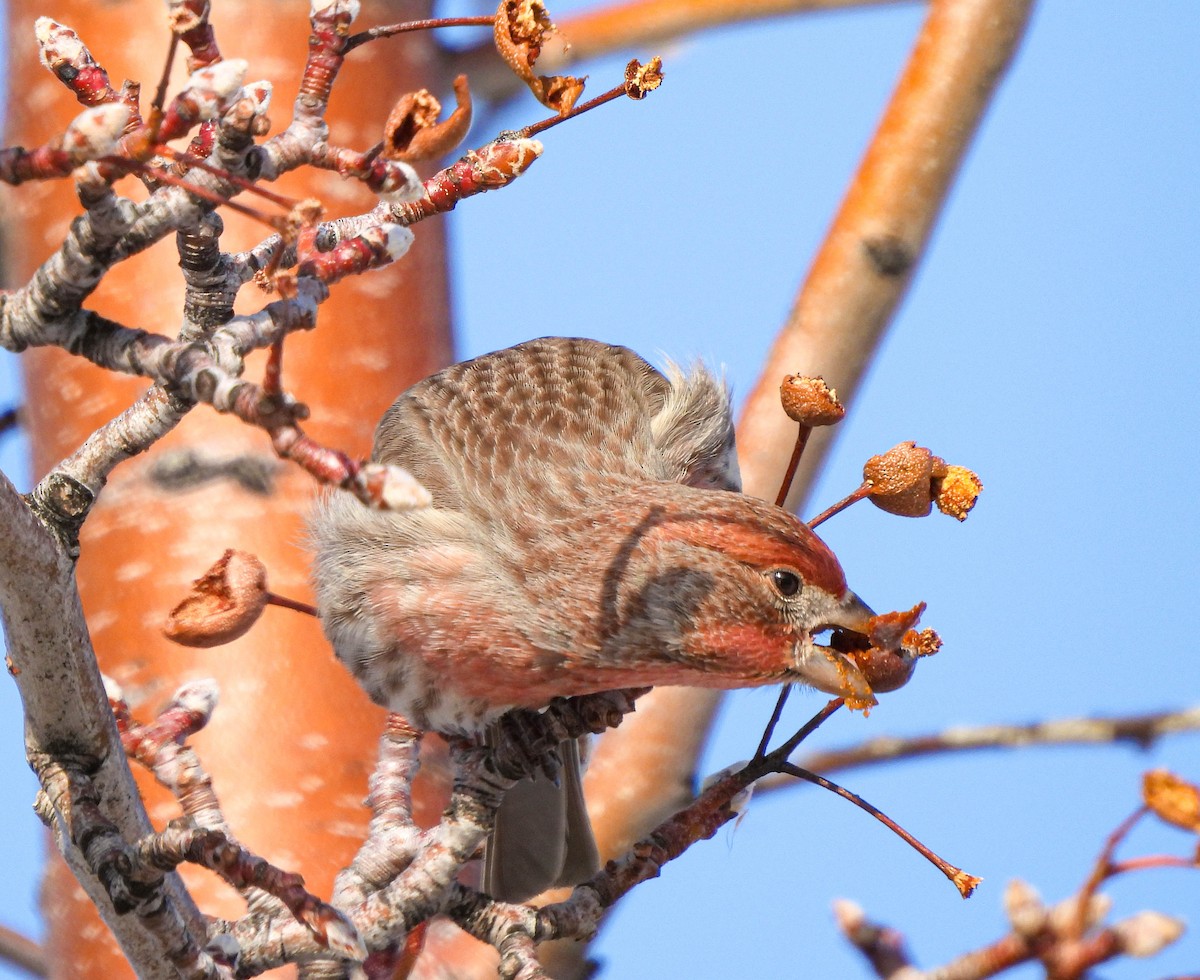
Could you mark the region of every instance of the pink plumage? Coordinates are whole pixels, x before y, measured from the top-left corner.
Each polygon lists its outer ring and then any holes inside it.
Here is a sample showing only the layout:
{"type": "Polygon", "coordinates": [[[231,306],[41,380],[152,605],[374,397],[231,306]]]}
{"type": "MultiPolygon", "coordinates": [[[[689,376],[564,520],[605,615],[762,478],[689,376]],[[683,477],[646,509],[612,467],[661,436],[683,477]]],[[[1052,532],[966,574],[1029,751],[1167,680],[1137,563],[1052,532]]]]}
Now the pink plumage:
{"type": "MultiPolygon", "coordinates": [[[[630,350],[589,340],[545,338],[455,365],[407,390],[388,411],[377,429],[373,459],[407,468],[432,493],[432,507],[398,513],[372,512],[344,494],[330,495],[311,520],[318,606],[333,648],[372,697],[423,729],[475,734],[513,707],[539,708],[552,698],[625,687],[676,684],[729,688],[798,681],[840,694],[855,671],[838,653],[813,643],[812,632],[830,626],[861,628],[870,612],[848,589],[838,561],[815,534],[788,512],[740,493],[728,393],[703,367],[662,375],[630,350]]],[[[539,826],[514,836],[543,843],[506,860],[498,843],[490,849],[490,885],[499,898],[524,898],[554,883],[586,876],[596,861],[570,760],[562,791],[520,783],[501,807],[500,828],[525,820],[539,826]]]]}

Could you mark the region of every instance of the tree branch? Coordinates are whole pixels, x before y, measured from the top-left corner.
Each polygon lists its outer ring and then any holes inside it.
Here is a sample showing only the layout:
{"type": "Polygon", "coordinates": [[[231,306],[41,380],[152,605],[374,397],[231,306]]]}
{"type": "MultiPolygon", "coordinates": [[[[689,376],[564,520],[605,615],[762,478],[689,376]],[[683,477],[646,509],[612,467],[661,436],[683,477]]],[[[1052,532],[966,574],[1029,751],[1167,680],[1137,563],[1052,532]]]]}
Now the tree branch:
{"type": "MultiPolygon", "coordinates": [[[[1069,718],[1018,725],[992,725],[953,728],[940,732],[904,738],[886,737],[871,739],[851,747],[812,753],[795,761],[803,768],[824,773],[936,754],[989,749],[1020,748],[1054,745],[1101,745],[1128,742],[1144,750],[1163,737],[1173,734],[1200,731],[1200,705],[1179,711],[1103,718],[1069,718]]],[[[761,793],[795,785],[795,781],[786,777],[773,777],[760,781],[755,791],[761,793]]]]}
{"type": "Polygon", "coordinates": [[[157,915],[119,915],[108,893],[84,857],[73,821],[91,811],[128,842],[151,832],[149,820],[124,756],[90,641],[74,579],[74,565],[58,538],[37,518],[9,481],[0,474],[0,598],[11,674],[17,685],[24,707],[27,757],[48,794],[40,812],[54,825],[56,843],[130,959],[152,978],[176,976],[170,952],[197,948],[193,937],[205,935],[199,914],[176,875],[168,875],[156,893],[157,915]]]}

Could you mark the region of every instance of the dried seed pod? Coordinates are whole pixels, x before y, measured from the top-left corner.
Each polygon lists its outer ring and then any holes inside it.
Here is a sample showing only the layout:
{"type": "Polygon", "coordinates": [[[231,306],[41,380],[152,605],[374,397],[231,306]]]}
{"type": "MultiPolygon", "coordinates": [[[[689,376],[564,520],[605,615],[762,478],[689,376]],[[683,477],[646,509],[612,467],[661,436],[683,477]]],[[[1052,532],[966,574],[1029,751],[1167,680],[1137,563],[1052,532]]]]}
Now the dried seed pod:
{"type": "Polygon", "coordinates": [[[836,390],[829,387],[823,378],[788,374],[784,377],[780,391],[782,407],[789,417],[802,425],[812,427],[834,425],[845,416],[845,409],[837,399],[836,390]]]}
{"type": "Polygon", "coordinates": [[[258,619],[268,600],[266,569],[258,558],[251,554],[230,549],[203,575],[193,583],[192,590],[171,612],[164,627],[164,634],[173,641],[185,646],[206,648],[225,644],[243,635],[258,619]]]}
{"type": "Polygon", "coordinates": [[[932,487],[937,507],[941,512],[953,517],[960,521],[964,521],[976,502],[984,486],[976,473],[964,467],[952,465],[945,467],[944,475],[935,475],[932,487]]]}
{"type": "Polygon", "coordinates": [[[870,458],[863,470],[864,480],[871,484],[870,500],[883,510],[900,516],[915,517],[927,516],[931,512],[933,497],[932,484],[936,469],[946,470],[945,463],[925,448],[910,441],[901,443],[884,453],[870,458]]]}
{"type": "Polygon", "coordinates": [[[391,110],[385,123],[382,154],[389,159],[400,159],[402,154],[407,151],[413,137],[417,132],[433,125],[441,111],[441,102],[425,88],[406,93],[399,98],[391,110]]]}
{"type": "Polygon", "coordinates": [[[1165,769],[1155,769],[1144,774],[1142,791],[1145,804],[1162,820],[1184,830],[1200,833],[1200,787],[1186,781],[1165,769]]]}
{"type": "Polygon", "coordinates": [[[567,76],[543,76],[534,74],[533,66],[549,41],[562,39],[543,4],[535,0],[500,0],[494,22],[494,36],[497,49],[508,65],[541,103],[561,114],[569,112],[584,89],[584,79],[567,76]]]}
{"type": "Polygon", "coordinates": [[[649,92],[658,88],[662,83],[663,77],[661,57],[655,56],[644,66],[636,59],[631,60],[625,67],[624,86],[625,94],[630,98],[636,100],[644,99],[649,92]]]}
{"type": "Polygon", "coordinates": [[[442,104],[425,89],[403,96],[391,111],[385,126],[383,157],[408,163],[439,158],[454,150],[466,136],[472,117],[472,105],[466,75],[458,75],[453,82],[457,108],[444,120],[438,121],[442,104]]]}

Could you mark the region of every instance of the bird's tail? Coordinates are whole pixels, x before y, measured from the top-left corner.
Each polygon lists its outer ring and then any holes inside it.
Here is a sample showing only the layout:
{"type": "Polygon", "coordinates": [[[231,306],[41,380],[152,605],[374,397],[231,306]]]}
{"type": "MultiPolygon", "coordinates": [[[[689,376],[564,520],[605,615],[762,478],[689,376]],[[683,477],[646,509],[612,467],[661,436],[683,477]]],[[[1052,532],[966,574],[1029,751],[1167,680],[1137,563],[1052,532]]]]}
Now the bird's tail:
{"type": "Polygon", "coordinates": [[[497,812],[495,826],[485,850],[483,890],[499,901],[523,902],[551,887],[575,885],[590,878],[599,868],[599,855],[583,798],[580,746],[578,740],[571,739],[559,744],[562,767],[558,785],[542,774],[518,783],[509,790],[497,812]]]}

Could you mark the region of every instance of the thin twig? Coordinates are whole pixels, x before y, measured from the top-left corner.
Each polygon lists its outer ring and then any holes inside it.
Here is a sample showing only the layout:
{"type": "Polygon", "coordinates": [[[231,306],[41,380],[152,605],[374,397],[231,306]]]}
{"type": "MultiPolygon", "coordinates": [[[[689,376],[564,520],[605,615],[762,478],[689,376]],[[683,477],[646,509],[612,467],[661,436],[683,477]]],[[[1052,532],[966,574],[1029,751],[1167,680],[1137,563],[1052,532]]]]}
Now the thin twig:
{"type": "MultiPolygon", "coordinates": [[[[1022,725],[993,725],[953,728],[929,734],[903,738],[893,737],[874,738],[846,748],[816,752],[795,761],[804,768],[821,772],[838,771],[885,762],[913,759],[929,755],[966,751],[1022,748],[1055,745],[1102,745],[1126,742],[1142,749],[1171,734],[1200,731],[1200,705],[1178,711],[1103,718],[1068,718],[1022,725]]],[[[768,778],[759,782],[756,794],[796,785],[790,780],[768,778]]]]}
{"type": "Polygon", "coordinates": [[[963,898],[969,897],[981,881],[978,877],[967,874],[957,867],[951,865],[897,823],[893,819],[861,797],[824,777],[788,763],[783,763],[782,772],[822,787],[849,801],[877,819],[916,850],[948,878],[959,891],[963,898]]]}

